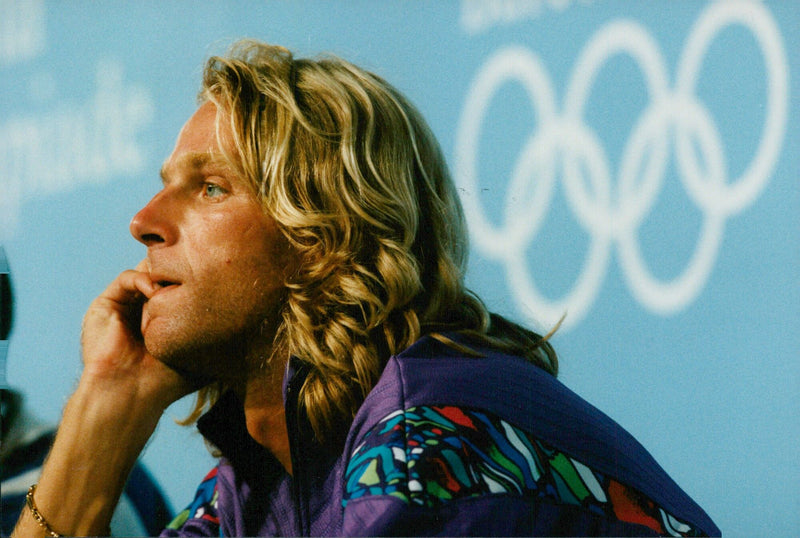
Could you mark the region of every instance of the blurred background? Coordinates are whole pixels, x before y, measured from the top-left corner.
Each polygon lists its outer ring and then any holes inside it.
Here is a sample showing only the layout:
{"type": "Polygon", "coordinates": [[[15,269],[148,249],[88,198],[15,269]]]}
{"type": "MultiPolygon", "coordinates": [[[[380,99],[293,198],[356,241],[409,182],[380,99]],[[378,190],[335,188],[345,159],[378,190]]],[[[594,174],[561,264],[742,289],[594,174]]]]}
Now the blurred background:
{"type": "MultiPolygon", "coordinates": [[[[788,1],[674,1],[552,0],[352,1],[120,2],[0,0],[0,239],[12,277],[16,310],[2,382],[22,390],[32,411],[54,424],[80,373],[79,325],[89,303],[121,270],[134,267],[146,252],[127,232],[130,219],[160,188],[158,171],[181,126],[194,110],[203,61],[243,36],[288,46],[300,56],[332,52],[387,78],[417,104],[441,142],[459,187],[471,229],[470,285],[493,309],[545,332],[566,312],[566,321],[553,341],[560,354],[562,381],[631,431],[729,536],[791,536],[800,525],[800,403],[800,184],[800,125],[798,121],[800,62],[800,4],[788,1]]],[[[193,401],[184,399],[170,408],[142,457],[177,511],[189,503],[201,478],[215,464],[196,431],[173,423],[186,415],[193,401]]]]}

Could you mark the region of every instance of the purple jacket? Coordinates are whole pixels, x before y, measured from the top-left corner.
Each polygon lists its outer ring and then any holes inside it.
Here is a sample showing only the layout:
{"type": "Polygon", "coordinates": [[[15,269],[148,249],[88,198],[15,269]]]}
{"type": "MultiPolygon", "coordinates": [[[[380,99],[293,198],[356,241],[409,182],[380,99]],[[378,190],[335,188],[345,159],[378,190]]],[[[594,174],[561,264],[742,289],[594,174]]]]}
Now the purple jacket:
{"type": "Polygon", "coordinates": [[[698,505],[687,496],[630,434],[548,374],[520,358],[482,349],[485,358],[466,357],[427,336],[389,361],[381,377],[358,411],[343,445],[317,443],[302,412],[295,412],[297,393],[305,377],[305,365],[291,360],[285,379],[284,394],[295,475],[290,477],[278,462],[247,434],[242,405],[232,393],[224,396],[197,424],[201,431],[224,455],[201,484],[194,502],[162,533],[166,536],[339,535],[685,535],[720,535],[720,531],[698,505]]]}

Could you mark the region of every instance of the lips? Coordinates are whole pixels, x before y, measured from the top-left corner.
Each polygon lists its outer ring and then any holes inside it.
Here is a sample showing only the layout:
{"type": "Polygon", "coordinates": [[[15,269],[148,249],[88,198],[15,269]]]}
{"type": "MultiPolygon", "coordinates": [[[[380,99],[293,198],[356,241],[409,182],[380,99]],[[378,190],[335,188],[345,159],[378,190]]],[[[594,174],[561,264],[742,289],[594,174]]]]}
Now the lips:
{"type": "Polygon", "coordinates": [[[151,273],[150,277],[151,279],[158,289],[157,289],[156,293],[161,293],[161,292],[173,289],[179,286],[181,283],[171,277],[151,273]]]}

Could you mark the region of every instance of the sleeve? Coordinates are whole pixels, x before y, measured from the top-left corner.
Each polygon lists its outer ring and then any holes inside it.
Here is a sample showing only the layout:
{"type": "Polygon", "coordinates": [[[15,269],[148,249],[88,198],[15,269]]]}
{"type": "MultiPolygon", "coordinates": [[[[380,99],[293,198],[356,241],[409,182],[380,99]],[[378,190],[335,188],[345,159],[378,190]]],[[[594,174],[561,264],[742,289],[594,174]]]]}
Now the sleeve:
{"type": "Polygon", "coordinates": [[[161,532],[161,536],[171,537],[180,536],[220,536],[220,525],[218,509],[218,486],[217,481],[218,467],[214,467],[205,477],[197,489],[194,500],[169,523],[166,528],[161,532]]]}
{"type": "Polygon", "coordinates": [[[700,534],[696,528],[671,516],[638,492],[594,470],[498,417],[480,411],[453,407],[420,406],[392,413],[367,432],[353,451],[345,473],[343,502],[344,510],[343,535],[627,535],[652,536],[661,535],[692,536],[700,534]]]}

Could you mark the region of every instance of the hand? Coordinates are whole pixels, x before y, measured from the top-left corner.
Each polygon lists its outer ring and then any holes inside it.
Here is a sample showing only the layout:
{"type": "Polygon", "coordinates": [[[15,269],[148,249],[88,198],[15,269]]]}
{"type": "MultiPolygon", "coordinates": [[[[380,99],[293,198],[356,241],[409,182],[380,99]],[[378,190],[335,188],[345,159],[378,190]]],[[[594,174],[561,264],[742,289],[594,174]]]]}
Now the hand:
{"type": "Polygon", "coordinates": [[[193,387],[183,377],[148,353],[141,332],[141,316],[143,303],[159,289],[150,279],[144,260],[133,270],[124,271],[92,302],[84,318],[81,338],[84,364],[84,378],[90,379],[93,384],[99,383],[113,391],[121,392],[120,397],[127,391],[130,395],[161,406],[161,412],[171,403],[192,391],[193,387]]]}
{"type": "MultiPolygon", "coordinates": [[[[140,330],[142,306],[157,290],[142,261],[136,269],[123,272],[92,302],[83,321],[82,340],[84,369],[78,388],[68,401],[52,448],[46,460],[36,491],[36,504],[52,528],[71,536],[96,536],[106,531],[130,470],[155,429],[162,413],[169,404],[191,391],[192,387],[184,378],[148,353],[140,330]]],[[[41,528],[28,510],[23,510],[15,531],[16,536],[42,535],[41,528]]]]}

